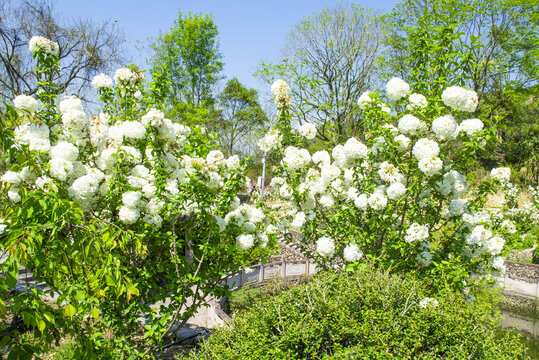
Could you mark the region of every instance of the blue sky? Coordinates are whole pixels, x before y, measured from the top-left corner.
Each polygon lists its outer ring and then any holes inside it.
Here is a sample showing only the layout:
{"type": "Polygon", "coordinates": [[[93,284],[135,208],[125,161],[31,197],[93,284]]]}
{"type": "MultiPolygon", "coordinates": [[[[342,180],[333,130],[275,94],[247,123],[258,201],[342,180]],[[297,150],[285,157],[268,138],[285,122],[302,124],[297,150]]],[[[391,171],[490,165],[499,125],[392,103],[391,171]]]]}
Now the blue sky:
{"type": "MultiPolygon", "coordinates": [[[[56,11],[65,18],[88,18],[98,22],[108,19],[115,21],[126,36],[133,61],[144,69],[148,68],[145,62],[146,53],[137,49],[148,45],[148,38],[154,38],[170,29],[173,25],[179,10],[183,12],[209,13],[213,15],[218,27],[221,53],[225,64],[224,75],[228,78],[236,77],[243,83],[252,88],[260,89],[265,86],[251,75],[261,61],[277,61],[289,31],[304,18],[329,6],[336,1],[318,0],[274,0],[270,1],[250,0],[202,0],[154,1],[94,0],[90,1],[70,0],[55,0],[56,11]]],[[[361,6],[369,7],[384,12],[390,10],[398,0],[368,0],[360,2],[361,6]]]]}

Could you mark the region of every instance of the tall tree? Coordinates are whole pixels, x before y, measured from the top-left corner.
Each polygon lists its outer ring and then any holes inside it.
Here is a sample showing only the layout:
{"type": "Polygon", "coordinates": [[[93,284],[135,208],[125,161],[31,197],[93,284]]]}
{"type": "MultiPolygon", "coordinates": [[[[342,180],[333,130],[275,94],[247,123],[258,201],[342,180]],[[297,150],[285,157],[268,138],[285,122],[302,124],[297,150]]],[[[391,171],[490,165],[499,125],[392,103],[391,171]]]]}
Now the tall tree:
{"type": "Polygon", "coordinates": [[[248,135],[259,130],[269,120],[258,102],[258,92],[254,89],[248,89],[235,78],[228,81],[223,91],[219,96],[219,103],[221,110],[220,120],[218,124],[218,130],[221,136],[221,143],[228,154],[233,154],[238,146],[246,145],[245,140],[249,137],[248,135]]]}
{"type": "Polygon", "coordinates": [[[169,99],[171,104],[186,103],[194,107],[198,107],[213,101],[212,86],[216,84],[221,78],[219,74],[223,68],[222,57],[219,51],[218,32],[215,22],[211,15],[187,14],[179,13],[174,25],[167,33],[160,35],[152,45],[155,53],[151,61],[151,72],[165,73],[172,87],[169,99]]]}
{"type": "Polygon", "coordinates": [[[117,26],[109,22],[97,24],[87,20],[63,21],[54,10],[53,2],[46,0],[28,0],[22,1],[4,0],[0,5],[0,100],[12,99],[19,94],[33,95],[38,91],[38,86],[34,71],[34,62],[28,48],[28,43],[32,36],[40,35],[58,43],[61,69],[53,80],[58,86],[57,93],[67,92],[83,97],[94,75],[100,72],[107,72],[125,63],[124,39],[117,26]]]}
{"type": "Polygon", "coordinates": [[[343,2],[305,19],[290,32],[283,54],[283,60],[277,64],[262,64],[257,72],[258,76],[270,83],[279,78],[283,78],[291,86],[293,102],[290,109],[293,119],[301,124],[305,122],[315,123],[318,128],[318,135],[322,140],[338,141],[348,136],[362,132],[357,117],[358,111],[357,100],[362,92],[366,90],[371,82],[383,35],[382,24],[370,11],[355,5],[347,6],[343,2]]]}

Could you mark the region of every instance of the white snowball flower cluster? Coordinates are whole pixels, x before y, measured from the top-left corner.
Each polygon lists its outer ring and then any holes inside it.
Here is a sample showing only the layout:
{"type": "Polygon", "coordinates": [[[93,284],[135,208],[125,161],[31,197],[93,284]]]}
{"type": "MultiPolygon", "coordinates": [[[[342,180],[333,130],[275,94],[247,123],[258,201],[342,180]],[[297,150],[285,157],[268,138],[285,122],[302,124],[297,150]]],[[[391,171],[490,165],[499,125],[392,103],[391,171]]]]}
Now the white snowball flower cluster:
{"type": "Polygon", "coordinates": [[[267,134],[263,138],[258,141],[258,145],[261,150],[264,151],[269,151],[277,148],[281,145],[282,141],[282,136],[279,132],[279,131],[274,129],[267,134]]]}
{"type": "Polygon", "coordinates": [[[301,125],[299,129],[300,134],[306,138],[306,139],[311,140],[315,138],[317,133],[317,130],[315,125],[311,123],[308,123],[301,125]]]}
{"type": "Polygon", "coordinates": [[[438,156],[440,151],[438,144],[434,141],[426,138],[422,138],[417,141],[413,148],[412,152],[416,159],[420,161],[424,159],[433,158],[438,156]]]}
{"type": "Polygon", "coordinates": [[[406,186],[403,184],[399,182],[394,182],[386,189],[387,197],[391,200],[398,200],[402,198],[406,192],[406,186]]]}
{"type": "Polygon", "coordinates": [[[15,140],[20,144],[27,145],[29,146],[29,150],[33,150],[41,152],[47,152],[50,148],[51,144],[49,139],[50,131],[48,127],[44,124],[34,124],[24,123],[16,128],[14,132],[15,140]]]}
{"type": "Polygon", "coordinates": [[[491,260],[491,265],[493,269],[494,269],[503,275],[506,272],[505,261],[503,258],[504,257],[496,257],[491,260]]]}
{"type": "Polygon", "coordinates": [[[285,149],[283,161],[291,171],[294,171],[303,168],[311,162],[311,156],[307,149],[300,149],[290,146],[285,149]]]}
{"type": "Polygon", "coordinates": [[[505,243],[504,239],[498,236],[493,236],[491,231],[485,228],[484,225],[477,225],[466,237],[467,244],[474,247],[480,251],[485,251],[494,256],[500,254],[503,249],[505,243]]]}
{"type": "Polygon", "coordinates": [[[30,96],[24,95],[17,95],[13,101],[14,105],[14,107],[19,110],[26,112],[30,114],[33,114],[39,110],[40,106],[40,105],[37,101],[37,100],[30,96]]]}
{"type": "Polygon", "coordinates": [[[361,94],[358,100],[358,104],[361,109],[364,110],[365,110],[366,106],[371,103],[375,101],[375,98],[371,95],[373,95],[373,93],[369,91],[366,91],[361,94]]]}
{"type": "Polygon", "coordinates": [[[393,77],[386,85],[386,89],[387,95],[390,100],[396,101],[401,99],[407,96],[410,92],[410,85],[403,80],[399,78],[393,77]]]}
{"type": "Polygon", "coordinates": [[[404,177],[398,170],[394,165],[386,161],[381,164],[380,165],[380,169],[378,172],[379,175],[382,180],[389,183],[400,182],[404,180],[404,177]]]}
{"type": "Polygon", "coordinates": [[[474,112],[478,104],[478,97],[476,92],[472,90],[465,89],[461,87],[457,86],[451,86],[444,90],[441,97],[445,105],[457,110],[468,112],[474,112]]]}
{"type": "Polygon", "coordinates": [[[443,163],[441,159],[438,157],[428,157],[420,160],[418,164],[419,169],[423,172],[426,176],[431,177],[440,173],[443,167],[443,163]]]}
{"type": "Polygon", "coordinates": [[[451,115],[444,115],[446,116],[439,117],[433,120],[432,126],[432,130],[435,134],[438,139],[442,141],[454,140],[458,137],[459,128],[453,116],[451,115]]]}
{"type": "Polygon", "coordinates": [[[455,170],[451,170],[444,174],[443,180],[436,183],[437,189],[441,194],[447,197],[457,198],[466,193],[470,185],[467,181],[465,176],[461,174],[455,170]]]}
{"type": "Polygon", "coordinates": [[[363,159],[367,157],[368,153],[368,148],[361,142],[355,138],[351,138],[344,144],[344,153],[347,159],[354,161],[358,159],[363,159]]]}
{"type": "Polygon", "coordinates": [[[399,121],[398,125],[398,129],[402,134],[407,135],[418,135],[423,132],[427,130],[426,124],[413,115],[405,114],[399,121]]]}
{"type": "Polygon", "coordinates": [[[421,94],[414,93],[409,96],[408,101],[409,99],[409,103],[406,108],[410,111],[420,108],[425,108],[428,104],[427,100],[425,96],[421,94]]]}
{"type": "Polygon", "coordinates": [[[52,41],[46,38],[39,36],[35,36],[30,39],[29,44],[29,50],[34,54],[39,51],[47,55],[53,55],[57,56],[59,52],[59,48],[58,43],[52,41]]]}
{"type": "Polygon", "coordinates": [[[288,84],[284,80],[280,79],[274,82],[271,87],[271,92],[275,98],[275,102],[278,107],[282,107],[286,106],[290,104],[292,100],[290,96],[290,92],[291,90],[288,84]]]}
{"type": "Polygon", "coordinates": [[[379,191],[376,191],[368,197],[368,203],[371,208],[378,211],[384,209],[387,205],[387,198],[383,193],[379,191]]]}
{"type": "Polygon", "coordinates": [[[421,225],[417,223],[413,223],[407,230],[404,239],[407,243],[411,243],[413,242],[427,240],[429,236],[429,231],[427,226],[425,225],[421,225]]]}
{"type": "Polygon", "coordinates": [[[356,262],[362,258],[363,257],[363,253],[356,244],[349,244],[344,248],[343,252],[343,256],[346,261],[351,262],[356,262]]]}
{"type": "Polygon", "coordinates": [[[141,81],[143,77],[143,73],[137,73],[127,68],[121,68],[116,70],[114,77],[114,82],[118,85],[127,87],[131,87],[137,83],[137,82],[141,81]]]}
{"type": "Polygon", "coordinates": [[[333,255],[335,251],[335,246],[334,242],[331,238],[327,237],[323,237],[319,238],[316,243],[316,251],[320,256],[328,258],[333,256],[333,255]]]}
{"type": "Polygon", "coordinates": [[[402,134],[395,137],[394,140],[397,144],[397,150],[400,152],[404,152],[408,150],[411,142],[411,139],[402,134]]]}
{"type": "Polygon", "coordinates": [[[85,145],[88,139],[86,131],[87,122],[87,118],[83,108],[81,100],[73,96],[67,96],[60,102],[58,107],[62,115],[63,133],[66,138],[72,141],[77,145],[85,145]]]}
{"type": "Polygon", "coordinates": [[[250,234],[241,234],[236,238],[237,242],[237,247],[242,250],[247,250],[251,249],[254,245],[255,240],[254,235],[250,234]]]}
{"type": "Polygon", "coordinates": [[[482,130],[484,126],[482,121],[478,119],[468,119],[463,121],[462,121],[459,126],[460,131],[465,132],[469,137],[473,136],[482,130]]]}
{"type": "Polygon", "coordinates": [[[458,216],[462,215],[466,210],[467,206],[467,201],[462,199],[454,199],[450,201],[448,209],[448,213],[447,217],[458,216]]]}
{"type": "Polygon", "coordinates": [[[97,169],[92,168],[87,170],[86,174],[74,180],[68,190],[69,195],[86,211],[92,210],[96,202],[100,184],[105,177],[103,173],[97,169]]]}
{"type": "Polygon", "coordinates": [[[95,90],[110,89],[114,88],[113,87],[113,83],[112,79],[108,76],[102,73],[100,74],[95,76],[92,81],[92,86],[93,86],[95,90]]]}
{"type": "Polygon", "coordinates": [[[511,173],[511,169],[507,167],[502,167],[498,168],[495,168],[491,170],[491,177],[494,179],[498,180],[503,183],[508,183],[510,179],[511,173]]]}

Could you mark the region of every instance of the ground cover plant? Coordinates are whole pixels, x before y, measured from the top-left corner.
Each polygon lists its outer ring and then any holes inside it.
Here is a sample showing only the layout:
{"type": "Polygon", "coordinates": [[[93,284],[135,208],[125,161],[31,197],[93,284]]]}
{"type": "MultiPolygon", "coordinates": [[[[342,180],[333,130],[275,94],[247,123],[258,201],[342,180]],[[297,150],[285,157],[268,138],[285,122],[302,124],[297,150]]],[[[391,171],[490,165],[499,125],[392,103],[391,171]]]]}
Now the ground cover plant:
{"type": "Polygon", "coordinates": [[[389,359],[525,359],[525,349],[519,344],[517,335],[500,329],[498,316],[492,300],[495,296],[488,292],[479,292],[476,301],[470,302],[463,298],[460,293],[446,288],[432,294],[427,283],[418,280],[413,276],[400,276],[365,265],[345,274],[326,273],[317,276],[307,284],[298,286],[269,299],[262,299],[250,309],[237,315],[231,327],[218,330],[203,344],[200,351],[192,351],[190,359],[389,359]]]}

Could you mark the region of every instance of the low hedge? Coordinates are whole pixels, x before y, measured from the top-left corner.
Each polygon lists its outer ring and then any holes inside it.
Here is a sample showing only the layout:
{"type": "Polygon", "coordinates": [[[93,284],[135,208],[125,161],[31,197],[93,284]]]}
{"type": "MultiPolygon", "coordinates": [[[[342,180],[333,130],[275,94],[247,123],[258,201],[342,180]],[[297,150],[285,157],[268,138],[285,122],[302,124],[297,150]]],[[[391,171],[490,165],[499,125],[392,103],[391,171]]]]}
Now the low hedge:
{"type": "Polygon", "coordinates": [[[519,335],[500,329],[500,318],[490,292],[480,293],[474,301],[467,300],[460,295],[448,290],[441,290],[435,295],[429,294],[425,284],[413,278],[394,275],[365,266],[356,272],[338,275],[330,273],[317,276],[309,283],[295,287],[277,296],[257,302],[250,310],[239,313],[230,328],[223,328],[213,334],[202,346],[200,350],[189,355],[193,359],[525,359],[525,349],[519,342],[519,335]]]}

